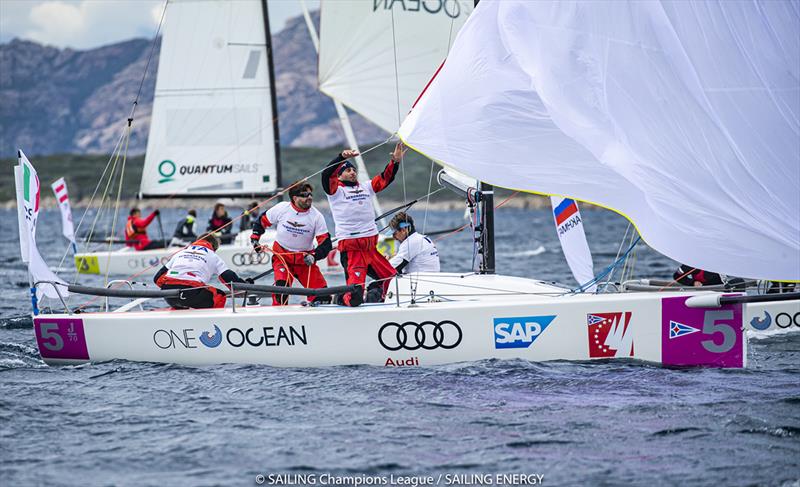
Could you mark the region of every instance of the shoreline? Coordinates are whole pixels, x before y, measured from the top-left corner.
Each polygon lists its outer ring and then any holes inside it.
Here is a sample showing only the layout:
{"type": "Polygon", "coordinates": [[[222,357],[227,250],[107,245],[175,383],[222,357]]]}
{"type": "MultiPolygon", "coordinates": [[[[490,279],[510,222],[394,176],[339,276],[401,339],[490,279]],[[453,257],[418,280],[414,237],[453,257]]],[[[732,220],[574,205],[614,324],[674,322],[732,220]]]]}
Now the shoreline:
{"type": "MultiPolygon", "coordinates": [[[[119,209],[126,213],[131,208],[137,206],[144,209],[153,208],[212,208],[221,198],[193,198],[189,199],[167,198],[156,198],[141,200],[133,198],[120,199],[119,209]]],[[[524,209],[538,209],[549,208],[550,202],[547,197],[531,194],[519,194],[502,205],[506,207],[524,209]]],[[[433,201],[427,204],[428,208],[437,211],[463,210],[465,206],[463,201],[458,199],[449,199],[447,200],[433,201]]],[[[73,210],[84,208],[100,208],[96,200],[91,206],[88,199],[82,199],[71,203],[73,210]]],[[[40,208],[45,209],[57,209],[57,203],[54,197],[48,196],[40,200],[40,208]]],[[[223,201],[227,201],[226,206],[237,207],[242,207],[250,202],[251,199],[222,198],[223,201]]],[[[386,199],[380,199],[381,206],[385,208],[392,208],[403,205],[405,202],[386,199]]],[[[16,209],[16,200],[11,199],[0,203],[0,208],[7,209],[16,209]]],[[[319,209],[329,210],[329,205],[326,198],[321,201],[315,201],[313,205],[319,209]]],[[[413,208],[417,209],[426,207],[425,201],[419,201],[413,208]]],[[[583,202],[582,208],[597,208],[592,205],[583,202]]],[[[494,203],[498,204],[503,201],[506,197],[500,197],[494,203]]],[[[109,208],[108,201],[103,207],[109,208]]],[[[265,207],[272,206],[268,203],[265,207]]],[[[113,201],[110,206],[114,206],[113,201]]]]}

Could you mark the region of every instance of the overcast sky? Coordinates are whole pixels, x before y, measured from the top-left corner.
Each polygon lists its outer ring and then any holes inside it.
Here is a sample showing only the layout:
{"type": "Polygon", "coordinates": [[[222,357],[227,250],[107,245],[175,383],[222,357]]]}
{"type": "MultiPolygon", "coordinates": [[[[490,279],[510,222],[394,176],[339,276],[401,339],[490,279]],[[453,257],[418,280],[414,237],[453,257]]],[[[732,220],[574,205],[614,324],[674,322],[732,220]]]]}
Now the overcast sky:
{"type": "MultiPolygon", "coordinates": [[[[0,0],[0,42],[7,42],[16,37],[64,48],[87,49],[137,37],[151,38],[154,34],[164,5],[164,0],[0,0]]],[[[302,14],[300,0],[269,0],[270,23],[273,33],[280,31],[284,26],[287,19],[302,14]]],[[[320,0],[305,0],[310,9],[318,8],[320,0]]]]}

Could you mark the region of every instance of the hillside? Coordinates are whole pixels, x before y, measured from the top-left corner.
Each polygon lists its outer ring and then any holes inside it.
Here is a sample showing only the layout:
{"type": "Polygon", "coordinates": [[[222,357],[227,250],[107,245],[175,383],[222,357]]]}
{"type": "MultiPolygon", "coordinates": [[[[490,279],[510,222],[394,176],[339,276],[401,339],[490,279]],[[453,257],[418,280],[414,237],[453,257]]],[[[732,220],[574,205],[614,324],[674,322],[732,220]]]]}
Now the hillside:
{"type": "MultiPolygon", "coordinates": [[[[0,157],[13,157],[19,147],[30,155],[49,155],[62,153],[99,154],[111,153],[127,118],[139,87],[152,44],[151,40],[137,39],[83,51],[56,48],[14,38],[10,43],[0,44],[0,157]]],[[[332,101],[317,91],[316,55],[302,16],[289,21],[283,30],[273,34],[274,56],[281,142],[282,147],[328,147],[343,143],[344,139],[332,101]]],[[[144,82],[131,138],[130,154],[142,154],[145,150],[149,130],[159,46],[157,42],[153,61],[144,82]]],[[[357,137],[365,143],[386,138],[382,131],[356,114],[352,120],[357,137]]]]}

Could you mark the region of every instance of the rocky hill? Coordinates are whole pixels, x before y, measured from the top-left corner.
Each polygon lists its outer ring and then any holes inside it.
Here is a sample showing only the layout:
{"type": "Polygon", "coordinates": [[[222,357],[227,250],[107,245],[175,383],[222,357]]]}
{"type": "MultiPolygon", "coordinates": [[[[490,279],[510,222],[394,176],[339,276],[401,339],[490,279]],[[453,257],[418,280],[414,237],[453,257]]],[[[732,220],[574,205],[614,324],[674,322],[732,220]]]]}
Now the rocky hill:
{"type": "MultiPolygon", "coordinates": [[[[62,153],[106,154],[113,151],[140,85],[152,44],[151,40],[137,39],[84,51],[56,48],[14,38],[10,43],[0,44],[0,157],[13,157],[18,146],[31,155],[62,153]]],[[[302,16],[288,22],[285,29],[273,35],[274,56],[280,125],[281,145],[299,147],[327,147],[343,143],[344,139],[332,101],[317,91],[317,58],[302,16]]],[[[158,44],[143,86],[129,149],[132,154],[142,154],[146,147],[155,81],[154,71],[158,63],[158,44]]],[[[352,120],[357,137],[364,143],[383,139],[387,134],[357,115],[352,120]]]]}

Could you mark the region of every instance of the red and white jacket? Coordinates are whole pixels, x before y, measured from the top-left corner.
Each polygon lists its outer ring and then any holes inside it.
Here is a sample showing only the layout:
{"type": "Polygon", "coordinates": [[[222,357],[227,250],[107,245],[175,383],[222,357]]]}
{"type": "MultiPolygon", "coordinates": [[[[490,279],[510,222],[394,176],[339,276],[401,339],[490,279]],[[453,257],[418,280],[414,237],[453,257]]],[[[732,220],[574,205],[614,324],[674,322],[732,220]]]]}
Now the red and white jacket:
{"type": "Polygon", "coordinates": [[[375,216],[374,207],[372,200],[373,195],[385,189],[394,179],[400,165],[398,161],[391,159],[382,172],[366,182],[349,183],[339,180],[338,176],[346,160],[340,154],[332,160],[322,172],[322,187],[328,198],[335,225],[336,237],[340,240],[373,236],[378,234],[378,229],[374,220],[375,216]]]}

